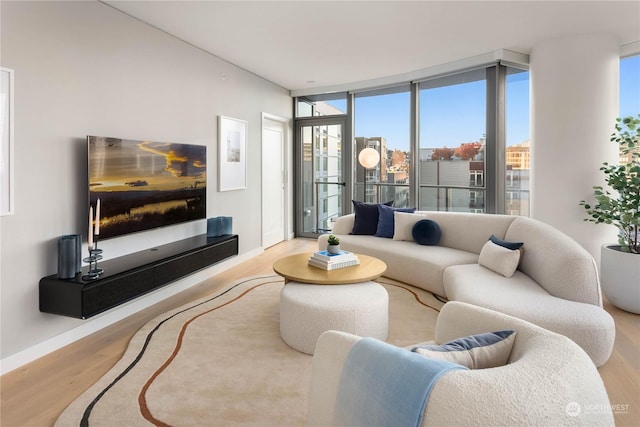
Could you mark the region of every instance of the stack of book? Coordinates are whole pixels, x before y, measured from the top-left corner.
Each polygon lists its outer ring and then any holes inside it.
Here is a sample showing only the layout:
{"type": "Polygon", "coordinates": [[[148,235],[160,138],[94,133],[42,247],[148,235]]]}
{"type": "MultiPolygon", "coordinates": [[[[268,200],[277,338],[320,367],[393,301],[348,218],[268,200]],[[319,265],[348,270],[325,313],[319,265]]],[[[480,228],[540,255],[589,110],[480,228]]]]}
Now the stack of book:
{"type": "Polygon", "coordinates": [[[326,251],[319,251],[312,254],[308,261],[308,265],[327,270],[332,270],[354,266],[359,265],[360,263],[359,259],[354,253],[347,251],[340,251],[339,253],[335,254],[330,253],[326,251]]]}

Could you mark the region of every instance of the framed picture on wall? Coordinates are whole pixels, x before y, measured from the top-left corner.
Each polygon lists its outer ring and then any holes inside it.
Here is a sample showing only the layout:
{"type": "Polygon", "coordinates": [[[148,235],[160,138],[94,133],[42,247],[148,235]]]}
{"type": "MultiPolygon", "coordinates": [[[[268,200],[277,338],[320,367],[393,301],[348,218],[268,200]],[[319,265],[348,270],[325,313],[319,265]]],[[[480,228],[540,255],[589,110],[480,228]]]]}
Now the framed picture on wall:
{"type": "Polygon", "coordinates": [[[228,191],[242,189],[246,189],[246,148],[247,122],[245,121],[219,115],[218,130],[219,128],[218,143],[218,191],[228,191]]]}
{"type": "Polygon", "coordinates": [[[0,67],[0,174],[0,215],[10,215],[14,213],[13,172],[13,155],[14,149],[13,145],[14,131],[13,105],[14,99],[14,71],[7,68],[0,67]]]}

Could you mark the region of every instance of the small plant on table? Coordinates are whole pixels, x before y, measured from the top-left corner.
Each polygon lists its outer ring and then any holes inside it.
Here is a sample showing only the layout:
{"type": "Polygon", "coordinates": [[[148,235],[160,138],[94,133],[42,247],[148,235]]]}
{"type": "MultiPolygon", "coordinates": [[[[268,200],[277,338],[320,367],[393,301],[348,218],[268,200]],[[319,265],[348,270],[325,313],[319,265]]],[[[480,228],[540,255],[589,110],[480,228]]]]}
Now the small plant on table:
{"type": "Polygon", "coordinates": [[[338,237],[332,234],[328,237],[328,243],[327,250],[329,253],[336,254],[340,252],[340,242],[338,237]]]}

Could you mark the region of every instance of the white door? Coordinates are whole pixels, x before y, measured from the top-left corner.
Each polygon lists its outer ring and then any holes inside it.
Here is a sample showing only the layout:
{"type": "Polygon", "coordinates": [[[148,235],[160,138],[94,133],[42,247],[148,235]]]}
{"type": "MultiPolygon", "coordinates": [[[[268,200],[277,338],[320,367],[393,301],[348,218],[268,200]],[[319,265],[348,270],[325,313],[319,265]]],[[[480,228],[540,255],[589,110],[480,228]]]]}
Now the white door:
{"type": "Polygon", "coordinates": [[[284,240],[285,236],[286,173],[285,162],[286,122],[263,114],[262,129],[262,245],[265,249],[284,240]]]}

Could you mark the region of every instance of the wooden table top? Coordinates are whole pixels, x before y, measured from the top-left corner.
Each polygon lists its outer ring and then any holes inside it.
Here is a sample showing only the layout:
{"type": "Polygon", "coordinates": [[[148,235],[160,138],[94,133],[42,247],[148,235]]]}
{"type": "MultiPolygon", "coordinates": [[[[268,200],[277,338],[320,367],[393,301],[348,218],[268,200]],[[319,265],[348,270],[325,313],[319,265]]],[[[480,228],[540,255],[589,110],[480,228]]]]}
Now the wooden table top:
{"type": "Polygon", "coordinates": [[[386,270],[386,264],[382,261],[376,258],[364,255],[357,254],[360,261],[360,265],[328,271],[308,265],[308,260],[312,253],[308,252],[291,255],[278,260],[274,263],[273,268],[276,273],[285,278],[285,282],[289,281],[293,281],[305,283],[327,285],[335,285],[359,283],[373,280],[381,276],[386,270]]]}

